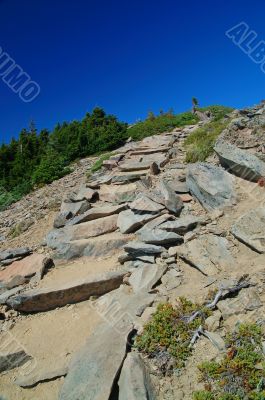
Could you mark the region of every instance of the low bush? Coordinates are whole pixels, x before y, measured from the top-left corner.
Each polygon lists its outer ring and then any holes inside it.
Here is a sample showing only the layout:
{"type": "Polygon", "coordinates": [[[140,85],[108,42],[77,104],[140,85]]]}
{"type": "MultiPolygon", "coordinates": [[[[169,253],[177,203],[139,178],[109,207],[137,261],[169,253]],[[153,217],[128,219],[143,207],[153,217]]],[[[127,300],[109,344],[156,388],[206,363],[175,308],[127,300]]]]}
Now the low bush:
{"type": "Polygon", "coordinates": [[[228,126],[229,120],[224,120],[212,121],[206,124],[199,128],[188,136],[184,143],[186,150],[186,162],[193,163],[199,161],[205,161],[213,152],[214,145],[216,140],[223,130],[228,126]]]}
{"type": "Polygon", "coordinates": [[[192,347],[190,343],[195,331],[202,325],[203,326],[205,319],[209,316],[211,312],[203,307],[193,303],[184,298],[180,298],[177,307],[174,308],[171,304],[167,303],[159,305],[151,320],[145,325],[143,333],[136,338],[136,346],[138,350],[146,354],[151,358],[153,358],[160,368],[163,373],[170,373],[170,370],[182,368],[192,351],[192,347]],[[202,313],[190,323],[188,319],[195,311],[202,310],[202,313]]]}
{"type": "Polygon", "coordinates": [[[205,384],[205,391],[194,392],[193,400],[204,400],[208,399],[221,400],[265,400],[265,357],[263,351],[262,342],[263,338],[261,328],[255,324],[241,324],[237,331],[226,336],[227,353],[221,362],[204,362],[198,366],[200,373],[200,378],[205,384]]]}

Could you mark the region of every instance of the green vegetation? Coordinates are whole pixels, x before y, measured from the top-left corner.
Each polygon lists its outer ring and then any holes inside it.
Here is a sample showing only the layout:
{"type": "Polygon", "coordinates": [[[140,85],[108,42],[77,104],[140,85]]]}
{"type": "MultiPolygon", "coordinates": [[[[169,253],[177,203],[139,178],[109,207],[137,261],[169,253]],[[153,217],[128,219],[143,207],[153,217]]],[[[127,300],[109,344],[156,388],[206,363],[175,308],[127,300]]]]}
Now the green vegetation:
{"type": "Polygon", "coordinates": [[[111,152],[113,153],[106,153],[101,156],[93,165],[90,170],[89,173],[94,173],[99,170],[100,170],[105,160],[110,160],[108,159],[116,153],[111,152]]]}
{"type": "Polygon", "coordinates": [[[34,187],[49,183],[60,178],[71,171],[69,165],[76,159],[113,149],[123,144],[127,137],[127,124],[119,122],[116,117],[106,114],[101,108],[95,108],[91,114],[87,113],[83,120],[69,123],[58,124],[51,133],[44,129],[38,134],[36,129],[33,123],[30,124],[29,130],[23,129],[19,136],[18,140],[13,139],[9,145],[3,144],[0,148],[0,210],[4,209],[13,202],[18,200],[25,194],[29,193],[34,187]]]}
{"type": "Polygon", "coordinates": [[[199,128],[194,132],[188,136],[188,137],[185,141],[184,145],[186,149],[186,162],[193,163],[199,161],[205,161],[207,157],[209,157],[213,152],[214,145],[217,138],[221,133],[228,125],[228,121],[212,121],[199,128]]]}
{"type": "Polygon", "coordinates": [[[174,308],[171,304],[167,303],[159,305],[151,320],[145,325],[143,333],[136,338],[136,347],[158,363],[161,355],[168,361],[161,368],[164,373],[169,372],[169,368],[174,368],[178,369],[183,367],[192,350],[190,343],[195,331],[202,325],[203,326],[205,320],[211,313],[209,310],[191,302],[184,298],[180,298],[177,307],[174,308]],[[188,318],[196,311],[201,310],[202,312],[192,322],[188,322],[188,318]]]}
{"type": "Polygon", "coordinates": [[[139,122],[129,128],[128,129],[128,136],[132,137],[135,140],[139,140],[145,137],[153,135],[172,130],[177,127],[182,127],[186,125],[196,124],[199,120],[197,116],[194,115],[190,112],[183,113],[176,115],[174,115],[171,110],[170,112],[156,116],[151,112],[149,112],[148,117],[145,121],[139,122]]]}
{"type": "MultiPolygon", "coordinates": [[[[119,122],[115,116],[106,114],[102,108],[95,108],[91,113],[87,113],[83,120],[67,123],[57,124],[52,133],[45,129],[38,133],[33,121],[28,129],[23,129],[17,140],[13,139],[9,145],[3,144],[0,148],[0,210],[4,209],[34,188],[51,182],[62,177],[71,171],[70,165],[76,159],[105,152],[114,150],[123,144],[130,136],[135,140],[139,140],[145,137],[171,130],[175,128],[197,123],[199,118],[190,112],[174,115],[173,110],[169,110],[166,114],[162,110],[159,116],[155,116],[152,112],[149,112],[147,119],[130,127],[125,123],[119,122]]],[[[223,107],[214,106],[206,108],[212,111],[216,119],[220,119],[220,115],[226,113],[227,109],[223,107]]],[[[91,172],[96,171],[102,164],[100,160],[93,168],[91,172]]]]}
{"type": "Polygon", "coordinates": [[[205,384],[205,391],[201,391],[194,393],[193,399],[196,400],[242,400],[246,399],[253,400],[265,400],[265,357],[263,352],[262,343],[263,338],[261,328],[255,324],[242,324],[234,334],[227,335],[226,342],[228,350],[226,355],[221,362],[204,362],[198,367],[201,374],[201,379],[205,384]]]}
{"type": "Polygon", "coordinates": [[[230,107],[228,107],[217,105],[212,105],[214,106],[209,106],[202,108],[197,109],[202,112],[211,112],[214,121],[219,121],[230,114],[234,109],[230,107]]]}

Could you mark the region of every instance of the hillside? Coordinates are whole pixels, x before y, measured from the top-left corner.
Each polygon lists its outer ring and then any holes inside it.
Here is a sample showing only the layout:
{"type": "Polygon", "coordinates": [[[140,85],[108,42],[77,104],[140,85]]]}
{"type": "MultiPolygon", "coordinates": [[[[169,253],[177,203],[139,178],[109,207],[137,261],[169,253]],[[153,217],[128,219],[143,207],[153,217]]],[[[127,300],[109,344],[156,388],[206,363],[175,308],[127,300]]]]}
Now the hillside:
{"type": "MultiPolygon", "coordinates": [[[[78,150],[63,161],[63,168],[71,164],[71,173],[34,190],[1,212],[0,227],[1,244],[0,257],[0,323],[0,393],[3,399],[48,400],[174,400],[261,400],[265,398],[265,294],[265,214],[264,210],[265,192],[265,104],[242,110],[214,107],[199,112],[211,111],[210,119],[199,121],[193,114],[149,116],[147,120],[128,127],[109,116],[103,116],[121,129],[118,140],[114,128],[108,142],[104,141],[105,130],[98,124],[95,132],[101,132],[96,141],[97,145],[81,154],[78,150]],[[111,151],[103,157],[95,154],[102,151],[111,151]]],[[[64,148],[65,154],[71,154],[72,144],[64,148]]],[[[48,137],[48,144],[57,137],[54,132],[48,137]]],[[[37,169],[45,164],[41,155],[37,169]]]]}

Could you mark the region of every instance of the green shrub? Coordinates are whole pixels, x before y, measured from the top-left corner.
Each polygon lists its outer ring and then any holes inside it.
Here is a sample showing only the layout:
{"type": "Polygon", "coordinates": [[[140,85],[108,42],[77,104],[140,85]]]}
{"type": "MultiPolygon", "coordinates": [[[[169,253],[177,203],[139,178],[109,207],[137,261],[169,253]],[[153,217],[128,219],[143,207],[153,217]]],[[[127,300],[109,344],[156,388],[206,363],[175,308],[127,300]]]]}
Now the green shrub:
{"type": "MultiPolygon", "coordinates": [[[[204,362],[198,366],[201,374],[201,379],[207,388],[206,393],[212,394],[212,398],[218,400],[265,400],[265,357],[263,352],[262,343],[263,338],[261,328],[255,324],[241,324],[237,331],[232,334],[227,335],[226,339],[226,343],[228,351],[226,355],[221,362],[204,362]]],[[[193,396],[194,400],[198,400],[200,392],[195,392],[193,396]]]]}
{"type": "Polygon", "coordinates": [[[110,157],[116,153],[111,152],[113,153],[106,153],[100,156],[100,158],[95,162],[91,168],[90,167],[89,173],[94,173],[102,168],[103,164],[104,161],[109,160],[110,157]]]}
{"type": "Polygon", "coordinates": [[[202,314],[189,323],[186,319],[196,311],[203,308],[202,307],[189,301],[184,298],[180,298],[178,306],[174,308],[171,304],[167,303],[158,305],[157,310],[152,317],[152,319],[145,325],[143,333],[136,338],[136,347],[150,357],[155,359],[159,358],[161,353],[165,353],[167,357],[173,361],[174,368],[182,368],[192,351],[190,343],[195,331],[204,323],[205,318],[210,315],[210,310],[203,310],[202,314]]]}
{"type": "Polygon", "coordinates": [[[190,112],[187,112],[176,115],[170,114],[168,113],[154,117],[152,113],[152,118],[148,117],[145,121],[139,122],[132,126],[128,128],[127,132],[128,136],[132,137],[135,140],[139,140],[146,137],[172,130],[177,127],[182,127],[186,125],[190,125],[195,124],[199,121],[198,117],[194,115],[190,112]]]}
{"type": "Polygon", "coordinates": [[[205,161],[213,152],[214,145],[217,138],[221,133],[228,125],[228,121],[214,121],[210,122],[199,128],[188,136],[184,143],[186,150],[186,162],[193,163],[199,161],[205,161]]]}
{"type": "Polygon", "coordinates": [[[230,114],[234,109],[230,107],[223,106],[217,105],[211,105],[213,106],[209,106],[202,108],[197,109],[202,112],[210,111],[212,113],[214,122],[215,121],[218,121],[222,119],[226,116],[230,114]]]}

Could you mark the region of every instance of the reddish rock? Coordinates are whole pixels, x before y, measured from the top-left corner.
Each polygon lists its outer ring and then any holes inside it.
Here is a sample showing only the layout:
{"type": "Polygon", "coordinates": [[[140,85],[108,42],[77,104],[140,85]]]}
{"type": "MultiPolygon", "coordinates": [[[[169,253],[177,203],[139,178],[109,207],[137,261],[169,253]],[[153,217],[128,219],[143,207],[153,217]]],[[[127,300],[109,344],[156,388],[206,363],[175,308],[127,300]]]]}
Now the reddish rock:
{"type": "Polygon", "coordinates": [[[53,264],[52,260],[40,254],[35,253],[19,261],[16,261],[0,272],[0,281],[3,286],[10,288],[14,287],[21,283],[21,279],[18,279],[18,277],[22,278],[22,282],[28,281],[31,278],[36,275],[41,279],[43,275],[45,268],[47,268],[53,264]]]}
{"type": "Polygon", "coordinates": [[[189,202],[193,200],[192,196],[188,194],[180,194],[179,196],[183,202],[189,202]]]}

